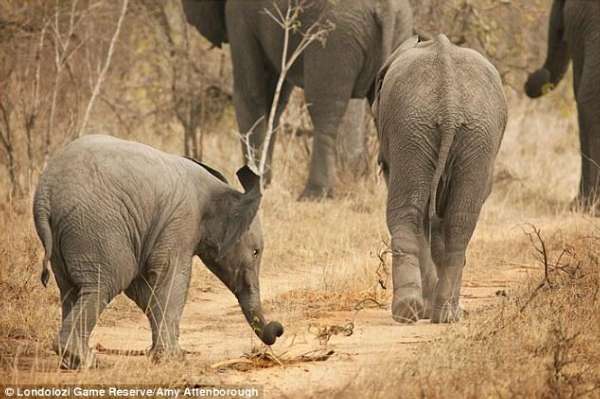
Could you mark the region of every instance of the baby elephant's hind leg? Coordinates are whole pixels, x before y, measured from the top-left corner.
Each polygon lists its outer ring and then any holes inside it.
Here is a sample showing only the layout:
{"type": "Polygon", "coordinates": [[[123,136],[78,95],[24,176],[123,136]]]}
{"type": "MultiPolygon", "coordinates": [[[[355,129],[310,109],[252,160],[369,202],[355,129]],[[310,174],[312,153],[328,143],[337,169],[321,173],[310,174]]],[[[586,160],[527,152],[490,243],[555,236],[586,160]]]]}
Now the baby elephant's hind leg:
{"type": "MultiPolygon", "coordinates": [[[[65,267],[61,257],[61,256],[54,253],[51,259],[51,263],[53,272],[60,294],[62,317],[63,322],[70,313],[78,297],[78,289],[74,286],[65,273],[65,267]]],[[[57,352],[58,345],[54,348],[57,352]]]]}
{"type": "MultiPolygon", "coordinates": [[[[97,322],[99,316],[116,293],[94,286],[86,286],[78,288],[75,300],[68,305],[71,307],[69,314],[63,315],[63,323],[57,341],[57,350],[61,359],[61,367],[71,369],[88,368],[96,366],[95,358],[90,350],[88,345],[89,337],[97,322]]],[[[65,306],[62,311],[65,312],[65,306]]]]}

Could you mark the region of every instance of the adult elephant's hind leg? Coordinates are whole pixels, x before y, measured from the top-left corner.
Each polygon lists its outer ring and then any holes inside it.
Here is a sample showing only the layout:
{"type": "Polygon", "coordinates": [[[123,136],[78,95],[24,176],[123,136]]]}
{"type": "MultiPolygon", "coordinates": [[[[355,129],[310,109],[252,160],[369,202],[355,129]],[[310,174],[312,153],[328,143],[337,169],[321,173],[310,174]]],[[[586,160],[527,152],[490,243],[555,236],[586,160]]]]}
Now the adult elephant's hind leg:
{"type": "Polygon", "coordinates": [[[308,110],[314,126],[312,153],[308,179],[300,199],[319,199],[325,197],[332,197],[336,174],[336,140],[339,127],[351,97],[355,81],[361,68],[360,61],[352,61],[347,59],[340,64],[340,56],[352,50],[350,46],[345,47],[344,41],[336,37],[334,31],[328,39],[326,47],[316,44],[307,49],[304,55],[304,68],[305,94],[308,110]]]}
{"type": "Polygon", "coordinates": [[[336,174],[336,144],[337,130],[344,114],[348,101],[333,99],[321,99],[312,101],[307,97],[307,102],[309,102],[309,112],[314,125],[314,130],[312,152],[310,163],[308,181],[299,199],[303,200],[320,199],[326,197],[333,197],[336,174]]]}

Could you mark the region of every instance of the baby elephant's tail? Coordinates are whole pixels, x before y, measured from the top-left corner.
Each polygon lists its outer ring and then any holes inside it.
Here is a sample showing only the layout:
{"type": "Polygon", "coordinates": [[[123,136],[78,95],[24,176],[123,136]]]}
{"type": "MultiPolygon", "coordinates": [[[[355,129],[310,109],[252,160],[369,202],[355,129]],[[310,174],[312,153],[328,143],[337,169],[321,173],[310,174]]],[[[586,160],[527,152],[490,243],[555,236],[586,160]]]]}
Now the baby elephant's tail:
{"type": "Polygon", "coordinates": [[[50,216],[48,198],[41,184],[35,194],[33,211],[35,227],[39,237],[44,247],[45,252],[42,266],[41,281],[45,288],[46,287],[49,279],[49,269],[48,264],[52,254],[53,240],[50,224],[50,216]]]}

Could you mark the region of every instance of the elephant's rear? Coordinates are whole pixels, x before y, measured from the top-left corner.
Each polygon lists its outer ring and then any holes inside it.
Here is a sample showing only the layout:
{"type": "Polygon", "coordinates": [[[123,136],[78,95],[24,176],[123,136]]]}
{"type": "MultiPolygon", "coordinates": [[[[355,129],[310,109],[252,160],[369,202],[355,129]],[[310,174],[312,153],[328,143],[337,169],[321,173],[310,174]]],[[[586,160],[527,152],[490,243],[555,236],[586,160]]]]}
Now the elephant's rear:
{"type": "Polygon", "coordinates": [[[477,162],[490,169],[501,141],[507,117],[506,103],[499,75],[493,66],[479,54],[472,50],[457,47],[451,44],[445,36],[441,36],[432,41],[417,43],[398,54],[385,72],[377,113],[377,123],[382,142],[381,158],[389,163],[390,177],[390,201],[400,201],[417,209],[423,214],[427,213],[426,204],[431,204],[430,215],[437,212],[445,194],[452,167],[460,169],[477,162]],[[435,198],[440,193],[443,198],[435,198]]]}
{"type": "Polygon", "coordinates": [[[177,162],[172,162],[171,156],[141,144],[121,140],[107,136],[88,135],[70,143],[50,160],[38,184],[34,202],[34,217],[37,230],[46,252],[42,277],[43,283],[48,281],[48,261],[50,260],[55,271],[59,263],[65,265],[65,275],[69,282],[78,286],[89,284],[88,280],[99,272],[110,276],[112,286],[119,287],[129,281],[138,271],[138,267],[148,255],[154,241],[160,234],[158,226],[174,212],[173,208],[186,201],[182,200],[186,187],[176,183],[180,175],[177,162]],[[121,270],[118,274],[113,269],[121,270]]]}
{"type": "Polygon", "coordinates": [[[381,143],[380,156],[388,182],[387,222],[392,239],[394,291],[392,313],[395,320],[405,322],[431,316],[432,322],[450,322],[460,319],[458,301],[466,248],[473,232],[482,206],[489,192],[494,159],[498,150],[506,122],[506,104],[498,73],[484,58],[473,51],[456,47],[443,35],[422,44],[415,37],[402,45],[382,71],[384,78],[375,106],[377,122],[381,143]]]}

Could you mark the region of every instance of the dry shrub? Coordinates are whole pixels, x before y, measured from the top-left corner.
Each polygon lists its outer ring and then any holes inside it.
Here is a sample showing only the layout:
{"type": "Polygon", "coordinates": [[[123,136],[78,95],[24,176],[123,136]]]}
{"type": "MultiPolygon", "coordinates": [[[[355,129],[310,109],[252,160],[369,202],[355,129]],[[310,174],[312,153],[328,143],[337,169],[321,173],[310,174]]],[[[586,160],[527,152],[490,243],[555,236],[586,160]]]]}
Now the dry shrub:
{"type": "Polygon", "coordinates": [[[374,374],[372,369],[358,382],[337,393],[337,397],[358,397],[367,390],[373,398],[383,398],[399,392],[405,397],[445,398],[450,397],[474,398],[485,397],[597,397],[600,393],[600,343],[597,338],[600,334],[600,274],[598,264],[598,236],[570,235],[569,244],[538,240],[534,235],[532,243],[539,249],[542,241],[547,249],[549,271],[547,279],[539,273],[523,287],[511,295],[506,296],[501,303],[480,313],[470,315],[466,321],[453,327],[445,337],[428,347],[422,347],[418,356],[405,362],[388,363],[383,359],[384,372],[374,374]]]}
{"type": "Polygon", "coordinates": [[[306,319],[310,319],[317,318],[328,312],[345,311],[350,311],[355,310],[356,305],[367,300],[372,300],[377,303],[385,303],[389,302],[390,295],[387,291],[376,290],[358,291],[354,290],[344,291],[336,291],[326,292],[317,290],[305,289],[293,289],[279,295],[265,303],[276,311],[280,311],[284,310],[298,312],[306,319]]]}
{"type": "Polygon", "coordinates": [[[35,352],[37,346],[44,348],[49,348],[50,341],[56,330],[60,306],[60,302],[54,285],[45,291],[40,283],[41,261],[38,238],[35,233],[31,217],[28,213],[23,211],[23,206],[18,206],[10,202],[4,209],[0,209],[0,226],[4,227],[0,232],[0,290],[2,297],[0,305],[0,363],[4,364],[7,356],[17,353],[24,354],[35,352]]]}

